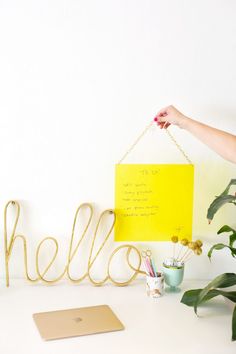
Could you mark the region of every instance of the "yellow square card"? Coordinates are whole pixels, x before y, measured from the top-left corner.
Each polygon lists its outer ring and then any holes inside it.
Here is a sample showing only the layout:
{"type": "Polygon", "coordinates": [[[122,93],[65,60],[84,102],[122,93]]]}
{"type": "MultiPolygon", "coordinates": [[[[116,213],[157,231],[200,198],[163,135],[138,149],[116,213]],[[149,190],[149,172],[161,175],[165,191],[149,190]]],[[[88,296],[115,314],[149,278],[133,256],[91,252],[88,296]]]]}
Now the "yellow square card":
{"type": "Polygon", "coordinates": [[[183,164],[116,164],[115,185],[115,210],[117,217],[115,228],[115,241],[169,241],[174,234],[181,238],[186,236],[190,241],[192,234],[193,191],[194,169],[193,165],[183,164]]]}

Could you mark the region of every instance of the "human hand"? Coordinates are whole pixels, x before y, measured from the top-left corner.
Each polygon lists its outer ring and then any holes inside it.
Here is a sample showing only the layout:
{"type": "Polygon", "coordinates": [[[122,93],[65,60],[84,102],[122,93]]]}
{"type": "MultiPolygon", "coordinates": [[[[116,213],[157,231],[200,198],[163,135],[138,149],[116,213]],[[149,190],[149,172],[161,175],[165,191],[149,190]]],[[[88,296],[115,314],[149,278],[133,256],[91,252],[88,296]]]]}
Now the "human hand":
{"type": "Polygon", "coordinates": [[[166,129],[167,128],[172,124],[179,126],[181,128],[185,127],[184,126],[184,123],[188,118],[180,112],[173,106],[169,106],[165,108],[164,108],[158,112],[158,113],[154,119],[154,120],[161,129],[165,128],[166,129]]]}

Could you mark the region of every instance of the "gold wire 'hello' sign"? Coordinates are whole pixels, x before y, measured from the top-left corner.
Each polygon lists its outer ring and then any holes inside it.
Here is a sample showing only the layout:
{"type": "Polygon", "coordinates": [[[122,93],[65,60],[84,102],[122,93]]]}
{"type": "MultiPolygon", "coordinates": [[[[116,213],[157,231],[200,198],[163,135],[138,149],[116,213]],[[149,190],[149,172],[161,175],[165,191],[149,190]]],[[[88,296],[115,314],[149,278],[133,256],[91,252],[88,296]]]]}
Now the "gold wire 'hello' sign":
{"type": "Polygon", "coordinates": [[[4,211],[4,242],[5,266],[6,286],[9,286],[9,281],[10,277],[9,270],[9,263],[14,245],[16,240],[20,238],[23,243],[24,265],[25,278],[29,281],[34,283],[40,281],[47,284],[52,284],[57,282],[65,276],[73,283],[78,284],[86,278],[88,278],[93,285],[100,286],[109,281],[118,286],[125,286],[132,282],[136,278],[138,274],[146,274],[140,269],[141,265],[141,256],[139,250],[132,245],[128,244],[122,245],[116,248],[111,254],[108,261],[105,278],[99,281],[92,278],[91,269],[109,238],[114,227],[116,216],[113,210],[108,209],[102,212],[99,218],[94,231],[90,248],[86,272],[80,278],[72,278],[70,270],[70,266],[84,238],[91,223],[93,215],[93,208],[91,204],[87,203],[81,204],[77,209],[74,218],[69,246],[67,261],[63,271],[55,279],[47,279],[46,275],[55,261],[57,257],[59,247],[57,239],[53,237],[47,237],[42,240],[37,247],[35,260],[37,277],[33,278],[29,275],[27,241],[25,236],[17,233],[17,226],[20,215],[20,204],[16,201],[9,201],[6,205],[4,211]],[[112,259],[121,249],[127,249],[126,254],[126,261],[133,273],[129,279],[125,281],[118,281],[113,278],[110,271],[112,259]],[[40,251],[44,243],[49,240],[53,242],[55,246],[55,250],[50,261],[44,269],[45,270],[41,270],[40,263],[40,251]],[[78,242],[74,245],[75,228],[78,222],[78,218],[79,214],[82,209],[88,209],[89,213],[86,223],[78,242]],[[94,250],[95,241],[102,221],[106,221],[106,219],[109,219],[109,228],[100,246],[96,252],[94,250]],[[8,212],[10,205],[15,208],[16,214],[12,230],[10,236],[8,234],[7,223],[8,225],[8,212]],[[131,264],[130,259],[130,254],[132,250],[135,251],[138,257],[138,264],[136,267],[131,264]]]}

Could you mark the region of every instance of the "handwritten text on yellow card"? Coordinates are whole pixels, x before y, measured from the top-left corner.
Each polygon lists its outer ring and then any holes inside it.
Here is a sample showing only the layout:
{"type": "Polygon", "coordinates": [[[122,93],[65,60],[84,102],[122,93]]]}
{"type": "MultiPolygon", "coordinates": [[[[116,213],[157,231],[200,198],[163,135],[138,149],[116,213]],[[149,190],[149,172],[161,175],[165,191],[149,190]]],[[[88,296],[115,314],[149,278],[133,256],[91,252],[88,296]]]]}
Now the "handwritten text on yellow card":
{"type": "Polygon", "coordinates": [[[116,169],[115,192],[115,209],[117,216],[117,221],[115,227],[115,241],[168,241],[174,235],[191,239],[192,229],[193,187],[194,170],[193,165],[163,164],[164,165],[150,164],[117,164],[116,169]]]}

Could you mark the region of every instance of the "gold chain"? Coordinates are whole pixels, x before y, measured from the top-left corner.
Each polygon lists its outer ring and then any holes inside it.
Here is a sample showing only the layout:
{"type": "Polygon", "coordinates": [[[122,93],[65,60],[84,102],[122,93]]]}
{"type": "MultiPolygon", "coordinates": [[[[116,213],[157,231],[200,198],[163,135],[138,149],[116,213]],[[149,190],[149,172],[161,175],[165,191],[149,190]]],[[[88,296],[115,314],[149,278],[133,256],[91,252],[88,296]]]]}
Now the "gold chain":
{"type": "MultiPolygon", "coordinates": [[[[119,161],[118,164],[121,164],[123,161],[128,155],[135,147],[150,128],[153,125],[154,121],[153,121],[147,125],[147,126],[137,138],[134,142],[130,147],[119,161]]],[[[178,143],[172,134],[168,129],[165,129],[165,130],[168,136],[176,146],[177,148],[190,165],[192,162],[188,156],[184,151],[180,145],[178,143]]]]}
{"type": "Polygon", "coordinates": [[[153,124],[153,120],[152,122],[148,124],[148,125],[143,131],[137,138],[135,141],[123,156],[118,163],[119,164],[121,164],[123,161],[127,156],[135,147],[141,139],[146,133],[153,124]]]}
{"type": "Polygon", "coordinates": [[[178,143],[174,137],[167,128],[166,131],[167,134],[176,146],[180,152],[188,162],[189,164],[193,164],[189,157],[188,156],[184,151],[180,145],[178,143]]]}

